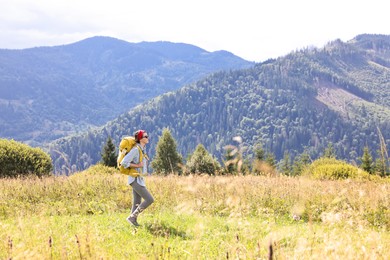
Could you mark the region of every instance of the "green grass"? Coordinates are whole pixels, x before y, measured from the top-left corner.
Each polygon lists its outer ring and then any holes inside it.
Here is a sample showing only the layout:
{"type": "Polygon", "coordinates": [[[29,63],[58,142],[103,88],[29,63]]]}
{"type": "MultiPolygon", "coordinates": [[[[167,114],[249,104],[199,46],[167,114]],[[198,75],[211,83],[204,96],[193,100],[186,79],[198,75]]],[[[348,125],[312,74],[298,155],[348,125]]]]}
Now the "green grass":
{"type": "Polygon", "coordinates": [[[268,259],[270,244],[276,259],[389,259],[390,229],[390,185],[388,180],[366,181],[322,181],[300,178],[249,176],[212,177],[206,176],[155,176],[147,179],[147,185],[156,200],[139,218],[140,228],[135,229],[125,221],[131,204],[131,190],[126,184],[126,177],[118,174],[108,168],[98,166],[70,177],[55,177],[15,179],[0,179],[0,259],[228,259],[268,259]]]}
{"type": "Polygon", "coordinates": [[[254,218],[207,217],[182,214],[166,213],[156,214],[145,214],[142,219],[142,227],[136,229],[130,226],[125,220],[127,214],[107,214],[87,216],[55,216],[43,218],[34,216],[26,218],[9,219],[2,222],[0,230],[2,243],[0,247],[1,259],[11,258],[16,259],[138,259],[143,258],[152,259],[219,259],[223,258],[262,259],[267,258],[270,243],[272,243],[275,255],[280,259],[286,258],[315,259],[324,257],[348,259],[387,259],[389,255],[387,248],[390,238],[390,233],[347,224],[339,225],[329,225],[298,222],[275,222],[271,220],[254,218]],[[8,240],[12,240],[12,249],[8,244],[8,240]]]}

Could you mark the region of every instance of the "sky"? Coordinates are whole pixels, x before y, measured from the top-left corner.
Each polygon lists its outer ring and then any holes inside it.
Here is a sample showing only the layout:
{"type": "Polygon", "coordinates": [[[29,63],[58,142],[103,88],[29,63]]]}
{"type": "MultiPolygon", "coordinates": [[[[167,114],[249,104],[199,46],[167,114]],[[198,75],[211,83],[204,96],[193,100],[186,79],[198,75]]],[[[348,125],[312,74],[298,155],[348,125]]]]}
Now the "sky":
{"type": "Polygon", "coordinates": [[[329,42],[337,39],[348,41],[360,34],[368,33],[390,35],[390,17],[386,0],[357,0],[353,1],[339,0],[140,0],[0,0],[0,49],[21,49],[42,46],[52,46],[72,43],[94,36],[108,36],[134,43],[144,41],[166,41],[192,44],[208,51],[226,50],[249,61],[261,62],[271,58],[276,58],[306,47],[322,47],[329,42]]]}

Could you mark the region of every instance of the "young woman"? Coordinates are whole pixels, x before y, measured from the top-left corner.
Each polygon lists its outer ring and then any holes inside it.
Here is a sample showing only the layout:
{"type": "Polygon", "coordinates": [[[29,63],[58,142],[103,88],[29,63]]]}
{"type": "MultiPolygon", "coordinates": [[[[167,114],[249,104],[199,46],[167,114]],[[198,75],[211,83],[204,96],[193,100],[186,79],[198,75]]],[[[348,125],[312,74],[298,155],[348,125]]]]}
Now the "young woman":
{"type": "Polygon", "coordinates": [[[137,221],[138,215],[153,203],[154,199],[148,190],[147,190],[143,176],[147,173],[147,157],[144,151],[145,150],[145,146],[149,141],[147,132],[143,130],[139,130],[134,133],[135,139],[137,143],[124,158],[121,164],[126,168],[135,168],[139,174],[137,177],[128,176],[128,184],[132,186],[133,192],[133,203],[130,216],[126,219],[129,223],[135,226],[139,226],[137,221]],[[141,204],[142,198],[143,200],[141,204]]]}

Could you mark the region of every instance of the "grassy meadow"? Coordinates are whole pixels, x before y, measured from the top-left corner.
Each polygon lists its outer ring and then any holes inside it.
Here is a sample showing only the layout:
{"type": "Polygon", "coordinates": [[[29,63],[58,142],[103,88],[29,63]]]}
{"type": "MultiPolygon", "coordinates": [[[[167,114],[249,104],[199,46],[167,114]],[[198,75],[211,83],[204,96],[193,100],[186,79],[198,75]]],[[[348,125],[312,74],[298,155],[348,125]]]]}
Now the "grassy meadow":
{"type": "Polygon", "coordinates": [[[33,177],[0,180],[0,259],[268,259],[271,253],[274,259],[390,259],[390,181],[383,179],[372,181],[353,180],[335,181],[322,181],[305,178],[250,176],[153,176],[147,178],[147,185],[156,200],[139,218],[140,228],[132,228],[125,219],[129,214],[132,198],[131,188],[126,183],[126,176],[118,174],[114,169],[101,166],[95,166],[87,170],[68,177],[33,177]]]}

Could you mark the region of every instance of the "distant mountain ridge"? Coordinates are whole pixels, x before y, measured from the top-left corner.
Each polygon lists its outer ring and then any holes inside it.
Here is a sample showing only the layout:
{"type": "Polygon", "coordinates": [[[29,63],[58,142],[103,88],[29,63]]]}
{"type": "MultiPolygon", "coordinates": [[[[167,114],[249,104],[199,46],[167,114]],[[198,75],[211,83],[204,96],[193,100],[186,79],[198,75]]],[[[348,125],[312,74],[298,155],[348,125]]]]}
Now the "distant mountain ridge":
{"type": "Polygon", "coordinates": [[[213,74],[173,92],[162,95],[138,106],[102,127],[79,135],[65,138],[51,144],[51,148],[53,160],[58,171],[63,171],[67,169],[80,170],[100,160],[100,152],[109,135],[117,145],[122,136],[130,134],[137,128],[147,129],[150,137],[149,154],[153,156],[158,137],[164,127],[168,127],[177,141],[179,150],[184,158],[193,151],[197,144],[201,143],[213,154],[221,159],[224,152],[224,146],[233,144],[232,137],[241,135],[246,149],[245,156],[253,156],[253,148],[260,143],[266,150],[275,154],[278,161],[287,152],[292,159],[305,151],[315,160],[331,142],[339,158],[358,163],[364,146],[368,145],[373,153],[379,148],[378,129],[381,130],[386,142],[390,143],[390,40],[388,35],[360,35],[347,42],[336,40],[321,48],[308,48],[293,52],[283,57],[272,59],[247,69],[226,71],[213,74]]]}
{"type": "Polygon", "coordinates": [[[101,125],[151,98],[176,89],[216,71],[249,67],[254,64],[225,51],[209,52],[190,44],[163,42],[150,42],[132,43],[108,37],[96,36],[72,44],[50,47],[39,47],[20,50],[8,50],[0,49],[0,122],[0,137],[11,138],[34,145],[41,145],[45,142],[79,131],[83,131],[92,126],[101,125]]]}

